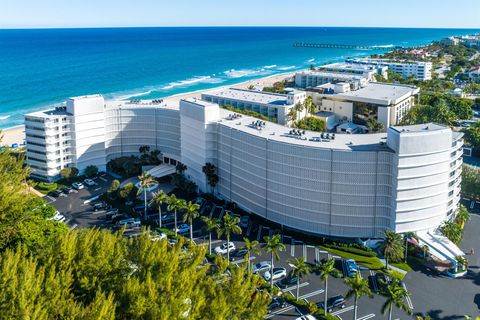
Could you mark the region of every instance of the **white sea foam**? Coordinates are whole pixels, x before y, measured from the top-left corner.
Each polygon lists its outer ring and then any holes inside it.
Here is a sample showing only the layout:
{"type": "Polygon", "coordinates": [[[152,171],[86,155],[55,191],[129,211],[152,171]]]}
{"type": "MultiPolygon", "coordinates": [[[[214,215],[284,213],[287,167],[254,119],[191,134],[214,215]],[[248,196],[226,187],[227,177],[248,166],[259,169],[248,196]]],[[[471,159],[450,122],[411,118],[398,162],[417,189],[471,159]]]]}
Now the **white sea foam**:
{"type": "Polygon", "coordinates": [[[6,120],[6,119],[10,118],[10,115],[6,115],[4,116],[0,116],[0,121],[6,120]]]}
{"type": "Polygon", "coordinates": [[[286,70],[290,70],[296,68],[296,66],[282,66],[284,67],[279,67],[276,69],[284,71],[286,70]]]}
{"type": "Polygon", "coordinates": [[[273,65],[268,65],[262,67],[265,69],[272,69],[277,67],[277,65],[275,64],[273,65]]]}
{"type": "Polygon", "coordinates": [[[394,44],[389,44],[387,45],[375,45],[372,47],[379,48],[390,48],[394,47],[394,44]]]}
{"type": "Polygon", "coordinates": [[[313,58],[306,61],[308,62],[311,63],[309,62],[314,62],[315,60],[315,58],[313,58]]]}
{"type": "Polygon", "coordinates": [[[196,77],[195,77],[179,81],[172,82],[160,88],[162,90],[169,90],[178,87],[186,87],[194,85],[198,83],[220,83],[224,81],[220,78],[216,78],[211,76],[198,76],[196,77]]]}

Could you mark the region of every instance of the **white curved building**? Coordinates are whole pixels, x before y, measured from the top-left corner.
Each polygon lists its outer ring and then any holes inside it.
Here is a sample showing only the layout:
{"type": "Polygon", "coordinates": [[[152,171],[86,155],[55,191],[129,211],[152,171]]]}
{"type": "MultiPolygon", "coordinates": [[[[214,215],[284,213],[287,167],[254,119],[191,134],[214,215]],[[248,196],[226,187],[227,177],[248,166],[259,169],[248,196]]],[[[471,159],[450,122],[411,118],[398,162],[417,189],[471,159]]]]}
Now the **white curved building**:
{"type": "MultiPolygon", "coordinates": [[[[187,167],[186,175],[204,191],[209,190],[201,167],[208,161],[217,165],[219,182],[215,189],[217,196],[232,202],[247,211],[288,227],[316,234],[343,237],[380,237],[386,228],[400,232],[433,230],[455,212],[459,201],[463,142],[461,134],[452,132],[448,127],[432,124],[389,128],[387,133],[361,135],[336,134],[321,135],[317,132],[301,132],[273,123],[265,123],[248,116],[239,117],[213,103],[193,99],[180,101],[180,105],[169,105],[147,102],[102,102],[96,96],[71,99],[65,110],[39,112],[25,116],[28,163],[32,166],[32,175],[46,179],[52,179],[64,165],[77,166],[81,171],[88,163],[83,159],[99,159],[96,163],[102,170],[109,160],[123,155],[137,154],[139,146],[146,145],[159,149],[169,160],[182,161],[187,167]],[[77,132],[78,126],[84,126],[82,111],[68,106],[74,104],[91,102],[89,118],[98,119],[91,124],[102,129],[91,131],[98,140],[93,139],[91,148],[83,147],[67,161],[62,159],[64,152],[57,138],[50,139],[50,129],[65,126],[65,130],[77,132]],[[57,118],[65,119],[65,124],[54,124],[57,118]],[[98,151],[103,144],[103,159],[98,151]],[[104,132],[103,140],[98,137],[99,132],[104,132]],[[44,157],[41,163],[39,153],[44,157]]],[[[78,136],[70,135],[67,144],[78,145],[78,136]]]]}

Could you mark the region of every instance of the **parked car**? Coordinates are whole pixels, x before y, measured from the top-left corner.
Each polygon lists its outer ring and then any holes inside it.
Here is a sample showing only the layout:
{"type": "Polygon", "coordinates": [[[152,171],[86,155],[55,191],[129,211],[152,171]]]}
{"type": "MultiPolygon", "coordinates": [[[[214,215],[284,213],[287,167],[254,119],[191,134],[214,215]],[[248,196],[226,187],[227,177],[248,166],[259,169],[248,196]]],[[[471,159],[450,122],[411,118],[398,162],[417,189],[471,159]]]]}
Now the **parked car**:
{"type": "Polygon", "coordinates": [[[304,315],[302,316],[301,316],[295,319],[298,320],[318,320],[312,315],[304,315]]]}
{"type": "MultiPolygon", "coordinates": [[[[190,230],[190,226],[187,224],[181,224],[177,226],[176,232],[180,234],[185,234],[189,232],[190,230]]],[[[175,227],[173,230],[175,231],[175,227]]]]}
{"type": "Polygon", "coordinates": [[[53,220],[59,222],[64,222],[66,219],[67,218],[58,211],[56,211],[55,215],[51,218],[48,220],[53,220]]]}
{"type": "Polygon", "coordinates": [[[230,253],[230,260],[233,261],[236,259],[245,257],[247,255],[248,251],[248,250],[244,248],[239,248],[241,249],[236,249],[231,252],[230,253]]]}
{"type": "Polygon", "coordinates": [[[49,195],[53,196],[54,197],[59,197],[65,194],[60,190],[58,189],[56,190],[54,190],[49,193],[49,195]]]}
{"type": "Polygon", "coordinates": [[[175,217],[174,213],[166,213],[168,214],[163,214],[161,218],[163,223],[164,222],[166,223],[174,221],[175,217]]]}
{"type": "Polygon", "coordinates": [[[97,183],[91,179],[86,179],[83,181],[85,185],[89,186],[93,186],[97,185],[97,183]]]}
{"type": "Polygon", "coordinates": [[[268,313],[270,313],[276,310],[284,308],[288,305],[287,304],[284,299],[280,298],[276,298],[272,300],[268,307],[268,313]]]}
{"type": "Polygon", "coordinates": [[[249,224],[250,219],[249,216],[241,216],[239,226],[242,228],[247,228],[249,224]]]}
{"type": "Polygon", "coordinates": [[[119,226],[121,227],[125,226],[127,228],[140,227],[141,225],[141,220],[137,218],[127,218],[129,219],[120,220],[118,223],[119,226]]]}
{"type": "Polygon", "coordinates": [[[71,188],[67,186],[63,186],[61,189],[61,191],[65,194],[69,194],[73,192],[74,190],[71,188]]]}
{"type": "Polygon", "coordinates": [[[74,182],[73,184],[72,182],[72,187],[77,190],[84,189],[84,185],[80,182],[74,182]]]}
{"type": "Polygon", "coordinates": [[[270,262],[266,261],[261,261],[263,262],[259,262],[253,265],[252,272],[255,273],[262,273],[267,271],[271,269],[271,265],[270,262]]]}
{"type": "Polygon", "coordinates": [[[106,210],[110,208],[110,207],[107,203],[103,202],[98,202],[100,203],[95,203],[93,206],[93,210],[95,211],[106,210]]]}
{"type": "MultiPolygon", "coordinates": [[[[278,280],[287,276],[287,272],[285,268],[279,267],[274,267],[273,270],[273,281],[278,280]]],[[[270,281],[271,277],[272,277],[271,272],[270,270],[266,272],[265,273],[263,276],[266,281],[270,281]]]]}
{"type": "MultiPolygon", "coordinates": [[[[342,295],[339,295],[332,297],[327,300],[327,312],[331,312],[335,309],[341,309],[345,308],[345,299],[342,295]]],[[[320,302],[316,304],[319,309],[324,309],[324,302],[320,302]]]]}
{"type": "Polygon", "coordinates": [[[153,241],[159,241],[163,239],[167,239],[167,235],[166,234],[162,232],[163,233],[155,233],[150,236],[150,239],[153,241]]]}
{"type": "Polygon", "coordinates": [[[216,247],[214,250],[214,252],[218,255],[225,254],[228,252],[230,252],[236,249],[235,244],[232,242],[226,242],[221,245],[216,247]]]}
{"type": "Polygon", "coordinates": [[[358,266],[355,261],[356,260],[351,259],[347,259],[346,261],[345,259],[345,265],[347,273],[347,274],[349,277],[353,277],[358,270],[358,266]]]}
{"type": "Polygon", "coordinates": [[[297,283],[297,278],[296,276],[294,277],[287,277],[276,283],[276,284],[279,288],[284,289],[290,286],[296,285],[297,283]]]}

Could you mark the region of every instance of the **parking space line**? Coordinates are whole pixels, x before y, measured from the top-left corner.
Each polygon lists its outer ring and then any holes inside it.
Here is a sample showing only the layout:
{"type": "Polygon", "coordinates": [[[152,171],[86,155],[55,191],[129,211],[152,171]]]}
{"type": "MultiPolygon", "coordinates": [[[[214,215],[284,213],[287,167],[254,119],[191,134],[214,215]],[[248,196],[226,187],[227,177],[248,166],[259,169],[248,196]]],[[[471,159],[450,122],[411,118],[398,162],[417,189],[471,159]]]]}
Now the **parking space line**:
{"type": "Polygon", "coordinates": [[[358,320],[365,320],[375,317],[375,314],[369,314],[367,315],[357,319],[358,320]]]}
{"type": "Polygon", "coordinates": [[[346,312],[354,309],[354,306],[351,306],[347,307],[331,313],[330,314],[335,316],[346,312]]]}
{"type": "MultiPolygon", "coordinates": [[[[244,261],[244,259],[242,259],[238,260],[232,261],[232,263],[237,265],[237,264],[245,262],[244,261]]],[[[257,258],[254,256],[252,256],[248,259],[251,261],[257,258]]]]}
{"type": "Polygon", "coordinates": [[[322,294],[324,291],[323,289],[319,289],[319,290],[303,295],[298,298],[301,299],[306,299],[316,295],[322,294]]]}
{"type": "MultiPolygon", "coordinates": [[[[409,308],[413,310],[414,309],[412,301],[410,295],[407,295],[405,299],[409,308]]],[[[404,283],[403,286],[406,291],[407,289],[407,293],[408,291],[406,286],[404,283]]]]}
{"type": "MultiPolygon", "coordinates": [[[[290,292],[295,289],[297,288],[297,285],[293,285],[295,286],[292,286],[282,290],[284,293],[289,292],[290,292]]],[[[300,283],[298,287],[299,287],[299,288],[309,285],[309,282],[303,282],[301,283],[300,283]]]]}
{"type": "Polygon", "coordinates": [[[269,314],[264,317],[265,319],[269,319],[275,316],[291,310],[295,308],[295,307],[291,305],[284,308],[273,312],[269,314]]]}
{"type": "Polygon", "coordinates": [[[257,236],[257,241],[260,241],[262,230],[262,225],[259,225],[257,236]]]}
{"type": "Polygon", "coordinates": [[[375,276],[375,272],[372,270],[370,270],[370,274],[372,278],[372,282],[374,290],[374,291],[378,291],[378,287],[375,276]]]}

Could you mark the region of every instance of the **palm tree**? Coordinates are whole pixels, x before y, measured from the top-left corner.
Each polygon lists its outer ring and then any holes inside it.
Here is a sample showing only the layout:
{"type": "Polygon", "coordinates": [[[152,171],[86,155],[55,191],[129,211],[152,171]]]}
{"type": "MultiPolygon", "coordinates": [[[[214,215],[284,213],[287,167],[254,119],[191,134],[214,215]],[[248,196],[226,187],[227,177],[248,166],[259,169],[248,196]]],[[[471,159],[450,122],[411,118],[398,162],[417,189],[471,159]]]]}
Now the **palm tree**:
{"type": "Polygon", "coordinates": [[[146,221],[147,217],[147,189],[154,183],[155,179],[149,174],[145,171],[144,171],[141,176],[138,177],[140,182],[139,183],[139,191],[137,195],[143,192],[144,196],[144,218],[146,221]]]}
{"type": "MultiPolygon", "coordinates": [[[[219,231],[219,235],[220,237],[223,233],[225,234],[227,239],[227,243],[231,242],[230,241],[230,236],[232,233],[235,234],[241,234],[242,230],[240,226],[239,225],[240,219],[237,217],[226,214],[223,218],[223,223],[221,228],[219,231]]],[[[227,250],[227,260],[230,261],[230,253],[228,249],[227,250]]]]}
{"type": "Polygon", "coordinates": [[[388,264],[389,260],[398,261],[402,259],[404,253],[404,249],[402,235],[398,234],[391,230],[385,230],[384,235],[384,242],[382,243],[381,250],[383,253],[386,263],[386,267],[388,270],[388,264]]]}
{"type": "Polygon", "coordinates": [[[199,212],[200,206],[189,201],[185,206],[184,209],[183,222],[189,221],[190,229],[190,240],[193,241],[193,219],[197,218],[199,216],[199,212]]]}
{"type": "Polygon", "coordinates": [[[281,242],[281,238],[280,234],[276,234],[272,236],[271,237],[267,236],[264,237],[266,251],[271,253],[271,271],[270,284],[272,288],[273,286],[273,273],[274,263],[273,265],[274,257],[278,262],[279,258],[279,251],[283,251],[286,250],[286,246],[281,242]]]}
{"type": "Polygon", "coordinates": [[[162,228],[162,221],[161,214],[162,216],[161,208],[162,204],[167,203],[168,199],[168,195],[162,190],[158,191],[160,192],[152,193],[152,197],[153,196],[150,202],[150,204],[155,204],[158,206],[159,218],[159,228],[162,228]]]}
{"type": "Polygon", "coordinates": [[[337,276],[341,273],[334,267],[335,261],[332,257],[326,261],[317,265],[316,268],[320,273],[320,277],[322,281],[323,283],[324,281],[324,289],[325,295],[324,300],[324,308],[325,316],[328,312],[327,302],[328,296],[328,280],[330,276],[337,276]]]}
{"type": "Polygon", "coordinates": [[[180,210],[184,208],[185,206],[185,201],[181,199],[176,198],[176,197],[173,193],[168,199],[167,204],[168,202],[168,207],[166,208],[170,211],[174,211],[174,217],[175,231],[175,235],[177,235],[177,210],[180,210]]]}
{"type": "Polygon", "coordinates": [[[410,315],[412,313],[411,310],[405,302],[405,300],[410,294],[404,287],[399,284],[399,279],[393,278],[390,284],[386,286],[382,289],[382,293],[387,299],[382,307],[382,313],[385,314],[388,312],[388,320],[392,320],[393,306],[395,306],[410,315]]]}
{"type": "Polygon", "coordinates": [[[311,267],[306,263],[305,258],[305,257],[301,256],[303,257],[295,258],[289,261],[289,264],[292,268],[291,275],[297,279],[296,294],[296,300],[300,299],[299,298],[299,290],[300,278],[304,275],[310,273],[311,269],[311,267]]]}
{"type": "Polygon", "coordinates": [[[461,228],[461,226],[453,221],[445,221],[443,225],[442,225],[440,229],[441,231],[448,239],[457,244],[462,240],[463,236],[463,231],[461,228]]]}
{"type": "Polygon", "coordinates": [[[212,232],[215,231],[217,232],[217,236],[219,234],[221,226],[221,222],[219,219],[215,218],[206,217],[202,217],[202,219],[206,225],[205,228],[206,230],[209,234],[209,253],[211,256],[212,252],[212,232]]]}
{"type": "Polygon", "coordinates": [[[462,205],[460,205],[459,209],[455,218],[455,220],[461,227],[463,229],[465,223],[469,221],[471,217],[470,218],[470,214],[466,208],[462,205]]]}
{"type": "Polygon", "coordinates": [[[245,243],[245,248],[247,252],[245,258],[247,261],[248,271],[248,275],[252,274],[251,273],[251,264],[250,257],[252,253],[259,255],[261,254],[261,252],[258,247],[259,246],[259,242],[256,240],[250,241],[247,237],[243,238],[243,239],[245,243]]]}
{"type": "Polygon", "coordinates": [[[347,299],[353,296],[354,298],[354,311],[353,320],[357,320],[357,314],[358,300],[363,296],[373,297],[372,293],[369,287],[368,280],[364,278],[362,278],[359,272],[356,272],[354,277],[347,277],[345,280],[346,285],[350,287],[350,288],[346,295],[347,299]]]}

